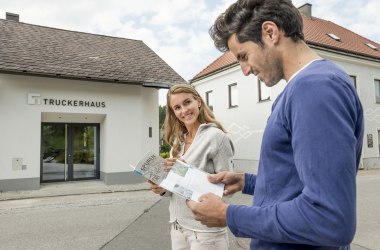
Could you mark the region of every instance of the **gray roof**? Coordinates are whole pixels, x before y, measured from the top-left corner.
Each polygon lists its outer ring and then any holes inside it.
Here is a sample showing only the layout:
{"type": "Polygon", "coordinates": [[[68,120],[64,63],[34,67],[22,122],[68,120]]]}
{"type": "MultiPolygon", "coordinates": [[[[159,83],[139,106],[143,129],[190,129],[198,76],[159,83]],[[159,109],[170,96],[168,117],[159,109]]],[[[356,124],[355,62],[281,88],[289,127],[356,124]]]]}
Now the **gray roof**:
{"type": "Polygon", "coordinates": [[[51,77],[112,82],[135,84],[141,84],[162,87],[187,82],[142,41],[65,30],[34,25],[8,20],[0,19],[0,73],[26,74],[51,77]]]}

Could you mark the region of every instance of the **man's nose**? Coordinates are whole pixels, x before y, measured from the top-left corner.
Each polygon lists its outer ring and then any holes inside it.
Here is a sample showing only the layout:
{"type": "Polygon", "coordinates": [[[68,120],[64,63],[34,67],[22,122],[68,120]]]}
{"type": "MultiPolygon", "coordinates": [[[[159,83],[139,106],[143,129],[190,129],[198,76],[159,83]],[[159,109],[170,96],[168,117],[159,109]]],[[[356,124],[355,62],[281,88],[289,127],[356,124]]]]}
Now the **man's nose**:
{"type": "Polygon", "coordinates": [[[245,63],[240,62],[241,69],[244,75],[247,76],[251,73],[251,69],[250,69],[249,65],[248,65],[245,63]]]}

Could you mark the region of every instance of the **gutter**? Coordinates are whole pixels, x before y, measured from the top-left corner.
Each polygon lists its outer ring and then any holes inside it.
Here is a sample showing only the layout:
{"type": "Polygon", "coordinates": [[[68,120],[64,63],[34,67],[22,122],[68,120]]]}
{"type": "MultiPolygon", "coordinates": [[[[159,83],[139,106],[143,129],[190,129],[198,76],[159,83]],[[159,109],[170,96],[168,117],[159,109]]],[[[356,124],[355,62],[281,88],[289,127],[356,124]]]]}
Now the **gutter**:
{"type": "Polygon", "coordinates": [[[0,69],[0,73],[6,74],[17,75],[32,76],[52,78],[66,79],[73,80],[92,81],[112,83],[125,84],[136,85],[140,85],[144,87],[161,88],[166,89],[170,88],[173,84],[166,82],[167,83],[162,83],[150,81],[140,81],[113,79],[106,78],[102,78],[87,76],[79,77],[81,76],[64,75],[57,73],[48,73],[30,72],[26,70],[14,70],[0,69]]]}

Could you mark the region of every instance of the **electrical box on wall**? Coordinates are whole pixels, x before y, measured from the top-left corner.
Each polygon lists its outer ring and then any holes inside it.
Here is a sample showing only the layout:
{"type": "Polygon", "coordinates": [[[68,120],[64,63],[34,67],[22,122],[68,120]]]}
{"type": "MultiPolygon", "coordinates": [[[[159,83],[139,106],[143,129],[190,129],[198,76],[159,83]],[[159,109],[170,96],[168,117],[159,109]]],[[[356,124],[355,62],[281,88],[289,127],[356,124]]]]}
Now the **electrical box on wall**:
{"type": "Polygon", "coordinates": [[[12,161],[12,170],[22,170],[23,168],[22,162],[22,158],[13,158],[12,161]]]}

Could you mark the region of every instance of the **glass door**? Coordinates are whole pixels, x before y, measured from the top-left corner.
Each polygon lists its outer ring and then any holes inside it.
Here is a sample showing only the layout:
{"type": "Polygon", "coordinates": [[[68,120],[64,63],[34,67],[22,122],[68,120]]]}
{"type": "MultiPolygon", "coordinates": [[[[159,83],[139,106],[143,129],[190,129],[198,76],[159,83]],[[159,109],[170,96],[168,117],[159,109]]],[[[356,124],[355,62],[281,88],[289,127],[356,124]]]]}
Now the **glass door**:
{"type": "Polygon", "coordinates": [[[66,154],[67,146],[66,139],[66,124],[42,124],[42,133],[41,148],[42,158],[41,181],[49,181],[53,180],[58,181],[64,181],[66,178],[66,161],[67,163],[66,154]]]}
{"type": "Polygon", "coordinates": [[[42,140],[41,150],[42,154],[41,173],[41,182],[60,181],[66,181],[90,179],[99,179],[100,175],[99,166],[99,124],[75,124],[53,123],[42,123],[42,140]]]}
{"type": "Polygon", "coordinates": [[[76,125],[72,125],[71,134],[71,139],[72,137],[69,153],[69,166],[73,166],[69,168],[69,175],[73,180],[77,179],[96,178],[98,177],[97,164],[97,138],[98,140],[97,131],[98,131],[97,126],[93,125],[83,125],[80,124],[76,125]]]}

